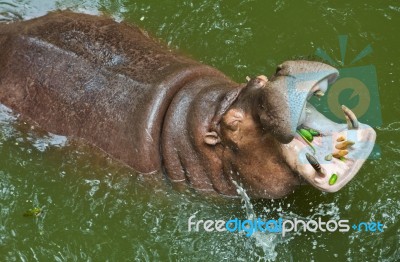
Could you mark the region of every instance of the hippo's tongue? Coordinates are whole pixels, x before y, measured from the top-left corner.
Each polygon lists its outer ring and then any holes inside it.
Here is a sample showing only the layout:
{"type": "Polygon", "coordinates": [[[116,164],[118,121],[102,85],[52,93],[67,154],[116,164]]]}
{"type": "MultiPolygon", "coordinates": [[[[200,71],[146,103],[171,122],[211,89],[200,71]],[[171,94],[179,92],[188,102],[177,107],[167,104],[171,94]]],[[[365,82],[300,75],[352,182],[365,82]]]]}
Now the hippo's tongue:
{"type": "Polygon", "coordinates": [[[307,103],[303,118],[300,123],[303,132],[307,133],[307,130],[315,130],[320,134],[313,137],[312,141],[306,141],[307,137],[302,136],[300,131],[290,143],[282,146],[283,152],[288,164],[309,183],[320,190],[328,192],[336,192],[349,182],[355,175],[368,157],[373,148],[376,136],[375,131],[367,125],[358,123],[354,113],[345,107],[342,107],[345,115],[348,120],[348,124],[339,124],[331,121],[316,110],[311,104],[307,103]]]}

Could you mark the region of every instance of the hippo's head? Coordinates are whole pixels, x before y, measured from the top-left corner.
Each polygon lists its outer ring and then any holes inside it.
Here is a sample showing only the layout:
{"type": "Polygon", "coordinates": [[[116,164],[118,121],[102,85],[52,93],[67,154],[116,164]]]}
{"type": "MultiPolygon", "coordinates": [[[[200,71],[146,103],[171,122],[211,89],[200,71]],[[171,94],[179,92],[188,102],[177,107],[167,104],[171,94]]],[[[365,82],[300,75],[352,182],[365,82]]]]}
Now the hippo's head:
{"type": "Polygon", "coordinates": [[[374,145],[376,135],[373,129],[367,125],[359,123],[353,112],[342,105],[343,113],[347,120],[347,124],[338,124],[328,119],[315,109],[308,101],[313,95],[321,96],[327,91],[328,85],[333,83],[338,77],[338,72],[335,68],[319,62],[299,61],[287,61],[278,67],[276,72],[269,80],[264,76],[259,76],[253,79],[249,79],[248,83],[232,101],[215,122],[213,130],[205,135],[204,141],[211,146],[219,145],[223,148],[220,152],[224,170],[232,179],[241,183],[252,197],[273,198],[281,197],[293,191],[295,186],[305,181],[320,190],[328,192],[334,192],[340,189],[353,178],[369,155],[374,145]]]}

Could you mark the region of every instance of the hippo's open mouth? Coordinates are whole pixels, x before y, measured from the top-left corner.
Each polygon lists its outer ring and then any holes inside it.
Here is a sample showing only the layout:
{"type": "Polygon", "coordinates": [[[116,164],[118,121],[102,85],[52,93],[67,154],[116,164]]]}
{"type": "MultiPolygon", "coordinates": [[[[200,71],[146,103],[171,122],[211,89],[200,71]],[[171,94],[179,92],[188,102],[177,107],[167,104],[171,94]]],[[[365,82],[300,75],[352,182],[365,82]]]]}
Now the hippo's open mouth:
{"type": "Polygon", "coordinates": [[[373,148],[376,136],[375,131],[368,125],[359,123],[354,113],[346,107],[342,106],[343,113],[347,121],[347,124],[341,124],[331,121],[315,109],[308,101],[312,95],[321,96],[327,91],[328,85],[333,83],[337,77],[337,73],[327,75],[310,88],[307,96],[307,100],[304,104],[302,110],[297,126],[297,132],[293,140],[289,143],[282,146],[283,152],[287,162],[294,172],[298,173],[309,183],[320,190],[328,192],[336,192],[349,182],[356,174],[371,152],[373,148]]]}

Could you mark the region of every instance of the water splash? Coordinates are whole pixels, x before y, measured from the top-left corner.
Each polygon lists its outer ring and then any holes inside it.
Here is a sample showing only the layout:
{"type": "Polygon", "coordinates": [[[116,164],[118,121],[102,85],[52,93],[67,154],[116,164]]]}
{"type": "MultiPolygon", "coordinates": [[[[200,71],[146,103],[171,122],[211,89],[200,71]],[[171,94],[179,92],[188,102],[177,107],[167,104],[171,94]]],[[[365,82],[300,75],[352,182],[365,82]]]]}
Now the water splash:
{"type": "Polygon", "coordinates": [[[16,9],[18,9],[18,6],[12,3],[2,1],[1,3],[0,1],[0,22],[7,22],[19,20],[22,20],[22,16],[17,12],[16,13],[16,9]]]}
{"type": "MultiPolygon", "coordinates": [[[[78,1],[74,0],[64,1],[44,0],[40,1],[31,1],[9,0],[4,1],[0,1],[0,22],[11,22],[21,20],[27,20],[41,16],[46,15],[49,11],[60,10],[70,10],[82,13],[97,15],[101,13],[98,10],[99,1],[78,1]]],[[[119,12],[115,15],[118,16],[119,12]]]]}
{"type": "Polygon", "coordinates": [[[393,122],[391,123],[385,127],[377,127],[375,128],[379,130],[380,131],[391,131],[389,132],[396,131],[400,131],[400,122],[393,122]]]}
{"type": "Polygon", "coordinates": [[[11,109],[7,107],[2,104],[0,104],[0,123],[9,123],[15,121],[17,118],[12,114],[12,110],[11,109]]]}
{"type": "Polygon", "coordinates": [[[53,134],[52,133],[48,133],[48,135],[41,137],[36,137],[32,136],[27,138],[27,140],[32,142],[32,144],[35,148],[41,152],[43,152],[50,147],[64,147],[68,141],[66,136],[62,136],[53,134]]]}
{"type": "MultiPolygon", "coordinates": [[[[278,243],[277,234],[268,233],[264,233],[259,231],[255,231],[249,239],[254,241],[255,245],[263,250],[264,257],[259,257],[258,261],[275,261],[277,254],[275,250],[276,246],[278,243]]],[[[232,181],[237,188],[237,192],[240,196],[244,204],[243,207],[246,212],[246,218],[253,221],[257,219],[253,206],[248,195],[243,187],[239,185],[236,181],[232,181]]]]}
{"type": "Polygon", "coordinates": [[[245,208],[247,219],[252,220],[256,219],[256,215],[254,211],[253,205],[251,204],[250,199],[246,192],[244,188],[239,185],[236,181],[233,181],[233,183],[236,187],[237,188],[237,192],[241,197],[243,203],[244,201],[244,205],[243,207],[245,208]]]}

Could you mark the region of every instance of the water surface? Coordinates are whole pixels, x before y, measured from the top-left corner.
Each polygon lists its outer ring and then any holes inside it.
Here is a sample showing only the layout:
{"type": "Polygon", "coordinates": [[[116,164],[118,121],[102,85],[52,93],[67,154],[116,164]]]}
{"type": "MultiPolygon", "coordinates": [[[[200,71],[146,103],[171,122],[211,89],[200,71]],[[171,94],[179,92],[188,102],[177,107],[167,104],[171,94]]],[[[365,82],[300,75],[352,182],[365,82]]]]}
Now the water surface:
{"type": "Polygon", "coordinates": [[[248,212],[240,199],[204,197],[191,191],[179,192],[172,189],[166,181],[152,182],[113,161],[94,149],[45,132],[21,120],[2,107],[0,111],[0,261],[251,261],[255,260],[298,261],[398,261],[400,257],[400,201],[399,196],[400,138],[399,46],[400,4],[395,1],[283,1],[256,1],[252,0],[208,1],[127,1],[41,1],[0,1],[0,19],[4,21],[33,18],[52,10],[68,8],[80,12],[109,15],[120,21],[138,24],[170,46],[198,60],[216,67],[235,80],[243,82],[247,75],[272,74],[279,63],[290,58],[315,58],[315,49],[321,48],[337,61],[341,58],[338,40],[338,35],[349,35],[345,64],[348,68],[374,64],[377,73],[383,125],[376,128],[381,154],[373,160],[368,160],[354,180],[338,193],[330,194],[322,193],[310,187],[303,187],[288,197],[280,200],[252,200],[254,214],[265,218],[346,219],[356,222],[380,221],[385,224],[384,232],[312,233],[292,234],[284,239],[275,235],[258,235],[249,239],[242,234],[223,233],[187,232],[187,219],[195,213],[198,219],[228,220],[235,217],[246,219],[248,212]],[[347,65],[369,43],[374,52],[352,65],[347,65]],[[23,216],[24,212],[33,207],[42,207],[42,214],[36,218],[23,216]]]}

